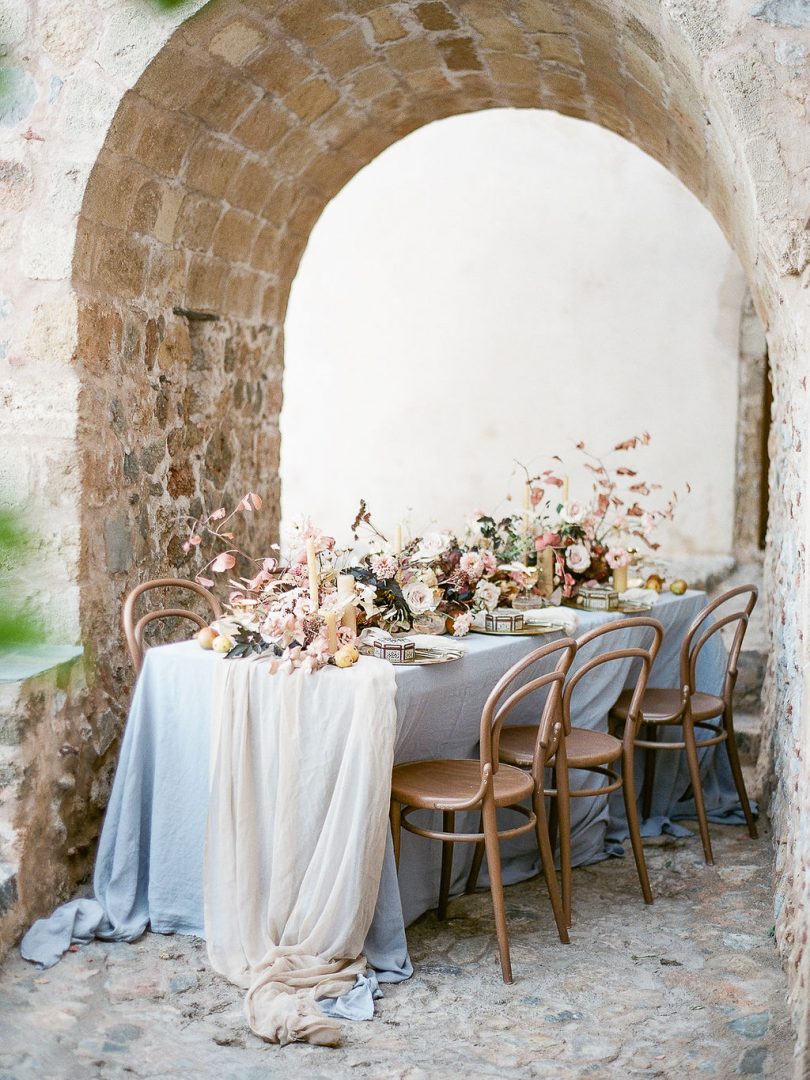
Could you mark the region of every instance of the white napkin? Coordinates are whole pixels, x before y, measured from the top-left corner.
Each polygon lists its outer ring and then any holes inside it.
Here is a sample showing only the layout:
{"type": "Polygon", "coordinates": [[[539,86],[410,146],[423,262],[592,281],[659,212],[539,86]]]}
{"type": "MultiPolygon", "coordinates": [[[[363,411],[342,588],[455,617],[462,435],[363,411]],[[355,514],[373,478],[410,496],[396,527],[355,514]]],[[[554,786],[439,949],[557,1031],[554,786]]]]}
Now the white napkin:
{"type": "Polygon", "coordinates": [[[528,625],[555,625],[568,635],[573,634],[577,627],[579,621],[576,612],[569,608],[561,607],[546,607],[524,611],[524,622],[528,625]]]}
{"type": "Polygon", "coordinates": [[[654,590],[643,588],[630,588],[619,594],[620,602],[644,603],[653,605],[658,602],[660,594],[654,590]]]}
{"type": "Polygon", "coordinates": [[[463,647],[458,639],[446,636],[426,634],[409,634],[408,639],[413,641],[417,649],[436,650],[457,649],[464,651],[463,647]]]}

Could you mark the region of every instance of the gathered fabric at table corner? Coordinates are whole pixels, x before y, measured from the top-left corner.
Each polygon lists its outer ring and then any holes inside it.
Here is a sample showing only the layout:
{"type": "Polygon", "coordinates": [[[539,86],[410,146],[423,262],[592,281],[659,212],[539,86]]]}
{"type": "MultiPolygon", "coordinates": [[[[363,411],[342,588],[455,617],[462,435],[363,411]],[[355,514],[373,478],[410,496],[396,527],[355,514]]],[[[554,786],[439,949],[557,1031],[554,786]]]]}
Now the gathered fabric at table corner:
{"type": "Polygon", "coordinates": [[[246,1009],[251,1030],[266,1040],[283,1044],[299,1040],[337,1046],[341,1026],[318,1007],[317,1000],[343,996],[365,977],[364,942],[374,916],[385,850],[396,725],[396,684],[392,665],[364,656],[350,671],[327,667],[314,674],[269,675],[265,661],[227,661],[217,665],[213,688],[210,789],[205,858],[205,932],[211,964],[231,981],[247,988],[246,1009]]]}

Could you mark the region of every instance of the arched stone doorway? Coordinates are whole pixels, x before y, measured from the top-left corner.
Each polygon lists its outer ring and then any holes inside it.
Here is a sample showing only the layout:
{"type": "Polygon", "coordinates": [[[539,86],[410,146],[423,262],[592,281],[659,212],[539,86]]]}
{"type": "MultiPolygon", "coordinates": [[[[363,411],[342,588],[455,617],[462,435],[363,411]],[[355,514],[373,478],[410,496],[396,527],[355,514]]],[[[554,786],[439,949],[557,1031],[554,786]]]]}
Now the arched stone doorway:
{"type": "MultiPolygon", "coordinates": [[[[78,310],[76,447],[81,469],[80,552],[76,559],[82,635],[95,678],[84,712],[90,731],[121,722],[130,679],[117,632],[120,599],[137,578],[183,562],[174,537],[178,513],[207,497],[234,496],[249,484],[263,489],[277,514],[278,428],[283,318],[289,287],[312,223],[343,183],[383,148],[431,119],[494,106],[546,108],[594,121],[629,139],[673,171],[713,213],[741,260],[768,337],[774,385],[768,585],[774,640],[767,694],[779,782],[773,809],[779,838],[779,937],[797,988],[806,959],[798,914],[805,903],[810,834],[805,817],[810,778],[797,764],[804,727],[802,634],[806,628],[804,549],[807,521],[805,504],[806,383],[799,362],[810,339],[807,296],[799,287],[809,259],[805,233],[807,148],[794,136],[798,103],[783,55],[777,3],[762,5],[762,19],[711,4],[550,0],[406,0],[382,6],[374,0],[247,0],[239,5],[213,3],[178,28],[121,100],[87,184],[76,231],[72,281],[78,310]]],[[[82,783],[89,787],[98,766],[88,745],[82,783]]],[[[69,863],[69,835],[50,854],[55,862],[69,863]]],[[[28,801],[25,812],[45,818],[50,810],[28,801]]]]}

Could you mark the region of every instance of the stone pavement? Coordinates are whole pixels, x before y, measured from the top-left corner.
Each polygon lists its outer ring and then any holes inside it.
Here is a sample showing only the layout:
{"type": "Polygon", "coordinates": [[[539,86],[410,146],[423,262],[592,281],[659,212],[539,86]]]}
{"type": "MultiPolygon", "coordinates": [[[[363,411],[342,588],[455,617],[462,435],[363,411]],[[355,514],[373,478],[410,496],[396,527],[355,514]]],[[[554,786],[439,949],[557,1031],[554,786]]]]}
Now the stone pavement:
{"type": "Polygon", "coordinates": [[[544,891],[537,880],[507,889],[515,982],[507,988],[500,979],[488,893],[454,900],[446,925],[427,915],[408,932],[416,975],[406,984],[387,988],[374,1022],[345,1024],[345,1043],[338,1051],[295,1045],[282,1049],[264,1044],[245,1029],[241,993],[209,969],[203,941],[148,934],[134,945],[94,943],[42,973],[12,954],[0,970],[0,1080],[75,1080],[79,1078],[231,1080],[379,1078],[409,1080],[455,1080],[460,1077],[527,1078],[675,1078],[792,1077],[792,1037],[785,1002],[785,983],[772,937],[769,837],[752,843],[741,828],[713,828],[717,866],[704,867],[697,838],[647,847],[655,903],[650,909],[641,903],[632,860],[612,860],[575,872],[575,924],[570,947],[558,944],[544,891]]]}

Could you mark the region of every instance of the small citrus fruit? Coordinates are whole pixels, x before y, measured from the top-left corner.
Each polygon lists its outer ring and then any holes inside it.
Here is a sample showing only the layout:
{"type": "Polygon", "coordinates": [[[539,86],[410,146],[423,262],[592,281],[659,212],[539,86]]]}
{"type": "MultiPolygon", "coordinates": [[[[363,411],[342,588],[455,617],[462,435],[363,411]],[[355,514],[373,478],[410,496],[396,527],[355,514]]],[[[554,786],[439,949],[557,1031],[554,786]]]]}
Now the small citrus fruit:
{"type": "Polygon", "coordinates": [[[687,591],[688,585],[683,579],[675,579],[670,585],[670,591],[676,595],[682,595],[687,591]]]}
{"type": "Polygon", "coordinates": [[[201,648],[208,650],[212,648],[214,640],[216,639],[218,635],[216,630],[209,626],[201,629],[196,635],[196,639],[201,648]]]}
{"type": "Polygon", "coordinates": [[[234,642],[229,636],[220,634],[213,641],[212,647],[215,652],[222,654],[228,653],[234,646],[234,642]]]}

